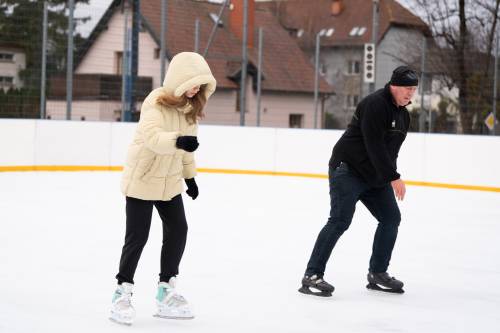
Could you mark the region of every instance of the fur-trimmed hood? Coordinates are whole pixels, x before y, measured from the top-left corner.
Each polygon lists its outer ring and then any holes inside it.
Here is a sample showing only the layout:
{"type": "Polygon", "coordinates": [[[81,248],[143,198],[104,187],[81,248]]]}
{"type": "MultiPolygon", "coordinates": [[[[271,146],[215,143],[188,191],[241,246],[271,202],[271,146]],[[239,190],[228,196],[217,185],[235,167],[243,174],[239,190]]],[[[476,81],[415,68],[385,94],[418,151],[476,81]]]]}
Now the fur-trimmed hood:
{"type": "Polygon", "coordinates": [[[207,100],[213,93],[216,87],[216,81],[205,59],[200,54],[193,52],[181,52],[173,57],[168,67],[163,84],[163,88],[170,94],[174,95],[176,97],[182,96],[185,92],[196,86],[206,84],[206,96],[207,100]]]}

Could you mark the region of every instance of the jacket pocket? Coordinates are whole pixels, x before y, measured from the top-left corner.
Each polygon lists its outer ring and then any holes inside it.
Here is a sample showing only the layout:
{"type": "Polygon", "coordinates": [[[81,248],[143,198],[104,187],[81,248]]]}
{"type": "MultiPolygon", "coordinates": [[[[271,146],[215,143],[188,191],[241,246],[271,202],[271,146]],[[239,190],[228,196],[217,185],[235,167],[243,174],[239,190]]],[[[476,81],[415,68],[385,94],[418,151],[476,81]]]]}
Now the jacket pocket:
{"type": "Polygon", "coordinates": [[[154,158],[148,163],[141,176],[142,181],[143,180],[147,180],[153,176],[158,166],[160,158],[158,156],[154,156],[154,158]]]}

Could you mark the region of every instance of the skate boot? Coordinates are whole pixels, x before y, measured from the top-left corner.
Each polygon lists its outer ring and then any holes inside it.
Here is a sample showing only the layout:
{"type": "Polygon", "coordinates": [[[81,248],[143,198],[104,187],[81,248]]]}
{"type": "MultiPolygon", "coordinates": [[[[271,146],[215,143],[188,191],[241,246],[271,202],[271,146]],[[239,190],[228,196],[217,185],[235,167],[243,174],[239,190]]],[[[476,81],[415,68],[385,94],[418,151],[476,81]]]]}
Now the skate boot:
{"type": "Polygon", "coordinates": [[[312,295],[324,297],[330,297],[335,289],[334,286],[323,280],[322,276],[315,275],[310,276],[306,275],[302,280],[302,286],[298,291],[302,293],[312,295]]]}
{"type": "Polygon", "coordinates": [[[157,317],[169,319],[193,319],[194,315],[191,310],[188,303],[185,298],[176,291],[176,277],[171,277],[168,283],[164,282],[160,282],[158,285],[158,289],[157,293],[156,300],[158,311],[154,316],[157,317]]]}
{"type": "Polygon", "coordinates": [[[135,317],[135,310],[131,303],[131,298],[132,294],[133,284],[127,283],[123,283],[118,286],[114,293],[112,301],[112,305],[111,314],[109,319],[117,323],[127,325],[131,325],[135,317]]]}
{"type": "Polygon", "coordinates": [[[403,286],[403,282],[396,279],[396,278],[389,276],[387,272],[375,273],[369,272],[367,276],[368,282],[367,288],[369,289],[387,292],[394,293],[404,293],[403,286]]]}

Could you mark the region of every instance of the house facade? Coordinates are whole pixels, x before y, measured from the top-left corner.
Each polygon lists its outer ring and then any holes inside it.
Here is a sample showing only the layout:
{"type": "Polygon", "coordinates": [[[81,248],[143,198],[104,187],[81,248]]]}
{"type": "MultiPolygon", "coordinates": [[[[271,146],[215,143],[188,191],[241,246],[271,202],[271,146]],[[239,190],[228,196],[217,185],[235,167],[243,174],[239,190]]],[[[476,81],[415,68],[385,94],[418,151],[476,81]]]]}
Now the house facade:
{"type": "MultiPolygon", "coordinates": [[[[260,126],[291,127],[312,128],[314,124],[314,69],[307,56],[269,10],[265,8],[258,8],[253,0],[249,2],[249,33],[245,123],[246,126],[257,126],[257,104],[258,28],[264,30],[260,126]]],[[[123,2],[116,0],[110,6],[90,36],[87,43],[80,52],[75,65],[75,79],[83,84],[74,84],[72,119],[117,121],[121,119],[121,80],[123,64],[125,17],[129,16],[127,24],[131,28],[131,12],[127,14],[123,2]],[[92,85],[97,86],[91,94],[82,92],[84,80],[91,78],[95,81],[92,85]]],[[[240,104],[241,48],[242,0],[233,0],[224,10],[206,58],[217,81],[217,90],[208,102],[205,110],[206,116],[200,123],[223,125],[240,125],[240,104]]],[[[166,45],[167,61],[181,51],[197,51],[203,53],[221,5],[204,1],[186,0],[172,0],[168,2],[166,45]],[[195,21],[199,22],[199,49],[195,50],[195,21]]],[[[140,111],[140,103],[149,91],[160,86],[160,61],[159,57],[161,17],[161,1],[142,1],[140,10],[141,26],[139,34],[138,79],[141,83],[139,88],[136,109],[140,111]]],[[[57,93],[51,92],[47,105],[47,113],[53,119],[64,119],[66,111],[65,97],[62,90],[57,93]]],[[[319,87],[320,101],[333,92],[333,87],[321,78],[319,87]]],[[[321,124],[322,111],[317,115],[321,124]]],[[[64,78],[60,78],[60,85],[64,84],[64,78]]]]}
{"type": "Polygon", "coordinates": [[[26,68],[26,57],[24,51],[19,47],[13,44],[0,43],[0,89],[6,91],[12,88],[20,88],[24,85],[19,75],[20,71],[26,68]]]}
{"type": "MultiPolygon", "coordinates": [[[[364,44],[372,42],[373,12],[373,1],[363,0],[273,0],[260,5],[272,10],[283,26],[309,56],[311,63],[315,55],[315,35],[323,29],[334,31],[330,36],[321,36],[320,41],[320,70],[325,80],[335,87],[335,95],[330,96],[325,102],[325,112],[330,113],[330,128],[346,128],[355,110],[357,103],[370,92],[370,85],[364,81],[364,44]]],[[[375,89],[382,88],[389,80],[395,67],[414,61],[406,57],[412,47],[413,55],[421,50],[422,40],[428,29],[425,23],[402,6],[395,0],[379,0],[378,29],[375,60],[375,89]]]]}

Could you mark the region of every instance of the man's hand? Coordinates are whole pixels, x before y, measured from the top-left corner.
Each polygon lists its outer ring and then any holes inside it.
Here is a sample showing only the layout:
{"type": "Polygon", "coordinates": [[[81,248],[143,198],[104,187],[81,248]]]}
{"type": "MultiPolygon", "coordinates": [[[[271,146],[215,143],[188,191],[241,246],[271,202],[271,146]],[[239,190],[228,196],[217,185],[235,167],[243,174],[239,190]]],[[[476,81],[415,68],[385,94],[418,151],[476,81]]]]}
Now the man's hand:
{"type": "Polygon", "coordinates": [[[406,191],[406,187],[404,182],[402,179],[398,179],[391,182],[391,185],[395,193],[395,195],[397,199],[402,201],[404,198],[406,191]]]}

